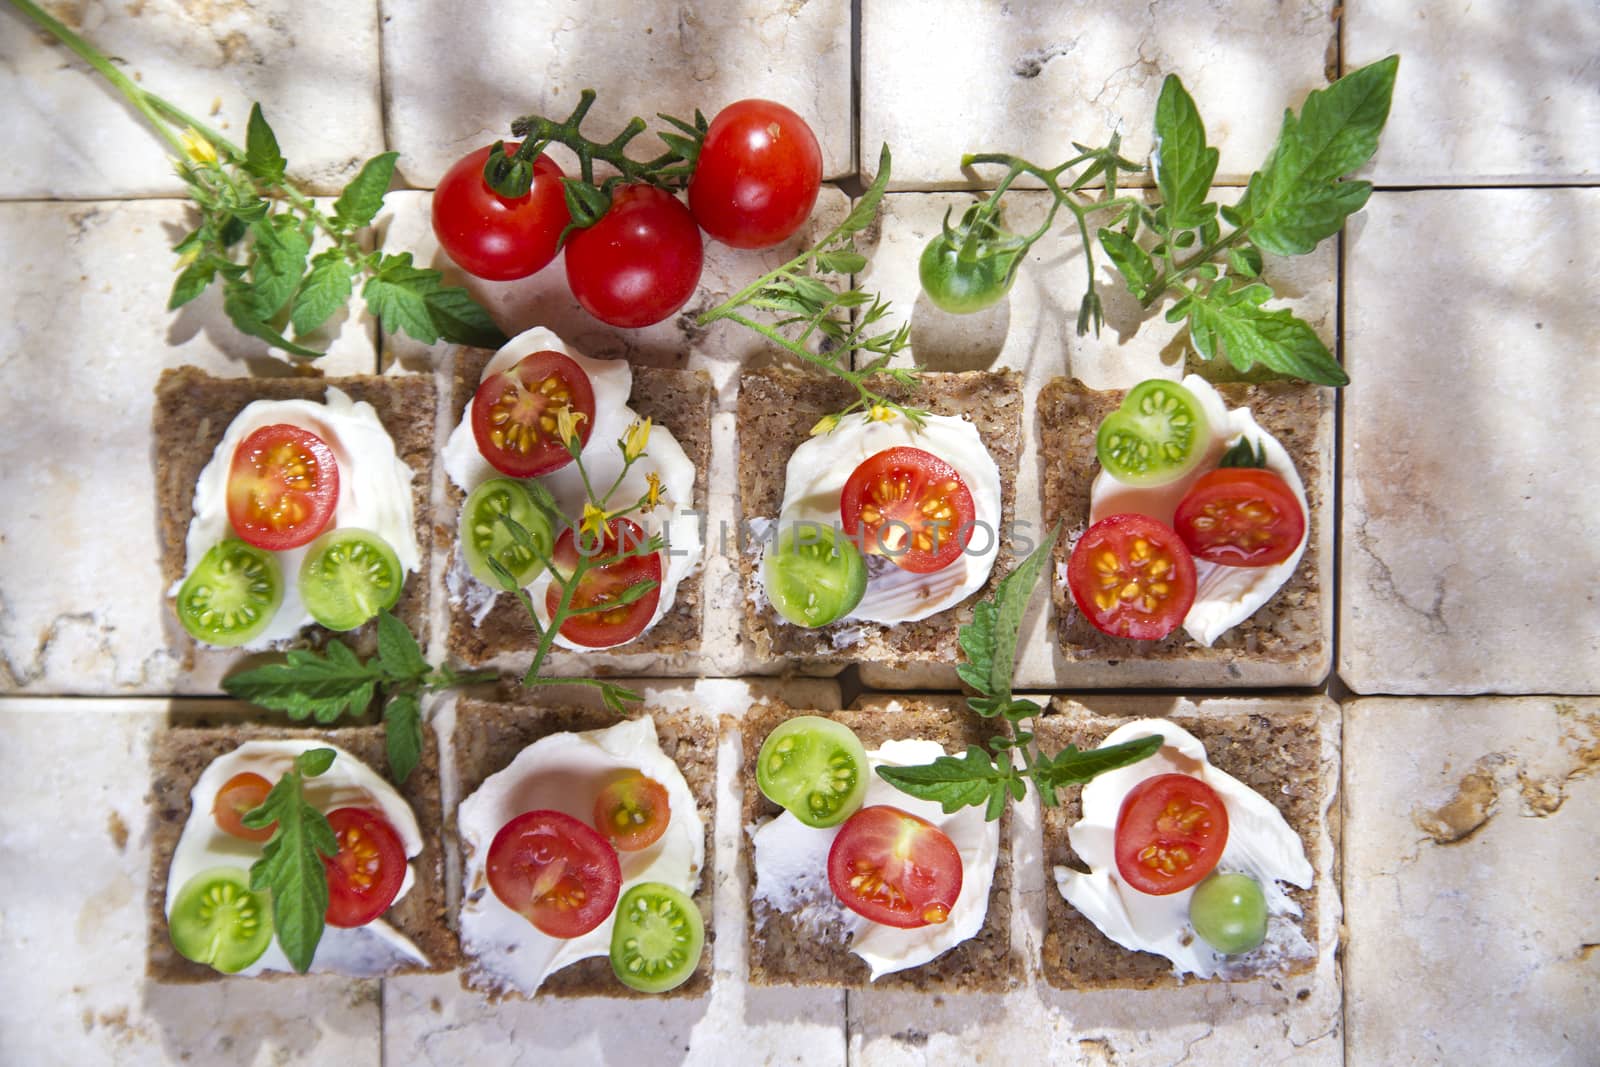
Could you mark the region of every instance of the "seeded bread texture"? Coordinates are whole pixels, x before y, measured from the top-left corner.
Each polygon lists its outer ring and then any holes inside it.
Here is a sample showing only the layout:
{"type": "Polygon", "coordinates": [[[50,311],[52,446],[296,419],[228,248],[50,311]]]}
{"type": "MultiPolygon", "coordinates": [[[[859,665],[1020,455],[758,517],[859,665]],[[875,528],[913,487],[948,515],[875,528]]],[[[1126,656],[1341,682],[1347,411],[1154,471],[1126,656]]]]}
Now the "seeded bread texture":
{"type": "MultiPolygon", "coordinates": [[[[409,575],[393,612],[410,627],[425,647],[428,640],[428,576],[430,569],[431,489],[433,478],[436,397],[433,379],[426,375],[365,376],[341,378],[216,378],[194,367],[164,370],[157,384],[153,423],[158,514],[161,522],[163,581],[169,587],[185,573],[185,546],[197,480],[235,416],[255,399],[323,401],[328,387],[337,387],[355,400],[370,403],[394,442],[397,455],[412,471],[414,525],[421,558],[418,570],[409,575]]],[[[376,624],[371,622],[340,637],[366,655],[376,651],[376,624]]],[[[196,644],[173,618],[170,627],[180,643],[185,667],[192,666],[196,644]]],[[[332,635],[313,625],[295,643],[322,646],[332,635]]],[[[284,574],[284,581],[296,581],[296,575],[284,574]]]]}
{"type": "MultiPolygon", "coordinates": [[[[894,666],[920,662],[949,663],[957,661],[957,629],[972,618],[972,604],[988,595],[1013,562],[1008,538],[1003,537],[990,581],[964,603],[923,620],[891,626],[848,620],[812,630],[787,623],[764,597],[759,570],[762,542],[750,529],[752,519],[776,520],[782,505],[788,461],[819,419],[848,405],[857,395],[847,383],[835,378],[788,368],[772,368],[743,375],[738,403],[739,475],[741,523],[740,570],[745,593],[742,632],[746,643],[757,658],[802,664],[868,662],[894,666]]],[[[964,417],[974,424],[1000,472],[1002,491],[1001,533],[1013,519],[1017,465],[1022,448],[1021,421],[1023,406],[1020,374],[1010,371],[923,374],[920,387],[906,387],[890,381],[875,381],[871,386],[887,397],[943,415],[964,417]]]]}
{"type": "MultiPolygon", "coordinates": [[[[1285,701],[1259,705],[1257,711],[1226,714],[1169,713],[1166,717],[1204,743],[1210,762],[1270,800],[1300,837],[1313,870],[1322,870],[1320,851],[1328,833],[1321,816],[1337,784],[1324,774],[1321,736],[1314,706],[1285,701]]],[[[1068,828],[1082,817],[1082,786],[1064,789],[1060,806],[1042,809],[1047,927],[1042,950],[1043,975],[1051,985],[1064,989],[1147,989],[1178,986],[1171,962],[1158,954],[1130,951],[1110,940],[1084,915],[1068,904],[1057,888],[1053,872],[1058,865],[1088,870],[1069,843],[1068,828]]],[[[1057,698],[1050,714],[1035,720],[1036,737],[1042,750],[1058,751],[1070,743],[1084,749],[1095,747],[1114,729],[1133,718],[1100,714],[1057,698]]],[[[1288,886],[1289,896],[1303,909],[1299,928],[1314,951],[1307,956],[1268,961],[1243,955],[1233,962],[1231,979],[1302,974],[1316,967],[1320,893],[1329,888],[1315,883],[1307,890],[1288,886]]],[[[1190,974],[1184,982],[1200,981],[1190,974]]]]}
{"type": "MultiPolygon", "coordinates": [[[[711,457],[711,417],[714,395],[709,376],[703,372],[632,365],[633,387],[628,404],[639,414],[670,430],[695,468],[694,508],[704,513],[708,499],[708,474],[711,457]]],[[[467,664],[481,664],[505,653],[531,653],[536,641],[525,607],[508,594],[498,593],[481,623],[474,626],[472,610],[453,596],[449,611],[448,647],[451,654],[467,664]]],[[[702,570],[696,569],[679,584],[673,606],[647,634],[614,650],[618,653],[669,656],[699,650],[702,626],[702,570]]],[[[455,354],[448,425],[440,428],[442,442],[469,406],[493,351],[463,347],[455,354]]],[[[472,583],[484,594],[489,590],[469,574],[458,557],[458,521],[465,494],[446,477],[445,500],[435,533],[439,549],[449,562],[452,582],[472,583]]],[[[557,662],[577,654],[555,648],[551,657],[557,662]]]]}
{"type": "MultiPolygon", "coordinates": [[[[147,894],[149,929],[147,975],[154,980],[171,983],[198,983],[227,977],[209,967],[181,957],[171,945],[165,915],[165,894],[172,857],[190,813],[190,792],[206,768],[216,759],[250,740],[313,739],[337,746],[389,779],[383,728],[374,726],[313,730],[231,725],[174,727],[158,732],[153,742],[150,805],[151,873],[147,894]]],[[[460,963],[459,945],[446,906],[442,849],[442,806],[437,748],[430,732],[425,730],[423,757],[405,783],[394,786],[413,811],[419,826],[424,849],[411,861],[416,878],[411,890],[381,917],[410,939],[430,961],[427,967],[410,965],[394,969],[390,974],[439,973],[455,969],[460,963]]],[[[289,977],[278,972],[263,977],[289,977]]]]}
{"type": "MultiPolygon", "coordinates": [[[[751,903],[748,920],[749,981],[758,986],[820,986],[936,992],[1003,992],[1019,983],[1021,965],[1011,952],[1011,895],[1012,875],[1008,810],[1001,820],[999,853],[985,921],[980,933],[924,965],[869,981],[870,967],[850,952],[843,931],[833,928],[819,935],[758,900],[751,903]]],[[[783,812],[760,792],[756,778],[758,752],[768,733],[783,721],[799,715],[822,715],[851,728],[869,751],[892,739],[934,740],[955,755],[971,744],[983,744],[995,730],[973,714],[912,701],[903,703],[898,710],[820,711],[797,709],[775,703],[756,705],[739,723],[729,723],[742,734],[740,862],[752,897],[755,889],[752,832],[783,812]]]]}
{"type": "MultiPolygon", "coordinates": [[[[523,749],[537,740],[558,733],[604,729],[626,718],[611,711],[565,707],[541,708],[522,702],[501,703],[462,698],[458,703],[453,741],[460,798],[471,796],[489,776],[507,767],[523,749]]],[[[717,726],[712,717],[645,707],[625,717],[648,716],[654,721],[661,750],[679,767],[697,803],[705,829],[705,866],[693,896],[705,924],[705,945],[699,966],[687,981],[668,993],[647,996],[696,997],[709,991],[714,943],[712,904],[716,875],[712,835],[714,826],[717,726]]],[[[538,995],[641,997],[618,981],[606,956],[579,961],[552,973],[541,986],[538,995]]],[[[468,956],[461,974],[462,986],[496,998],[525,996],[482,960],[468,956]]],[[[463,894],[491,892],[486,885],[462,887],[463,894]]]]}
{"type": "Polygon", "coordinates": [[[1249,407],[1260,425],[1278,439],[1293,460],[1306,489],[1309,506],[1307,548],[1295,572],[1271,600],[1247,620],[1220,636],[1210,649],[1197,644],[1181,627],[1157,642],[1110,637],[1093,627],[1077,608],[1065,579],[1067,560],[1088,523],[1091,484],[1099,470],[1094,440],[1102,419],[1120,406],[1124,392],[1091,390],[1075,379],[1057,378],[1046,385],[1038,400],[1038,417],[1044,462],[1043,499],[1045,526],[1062,523],[1062,535],[1056,544],[1052,588],[1059,653],[1068,663],[1093,663],[1126,668],[1126,679],[1119,684],[1174,684],[1169,667],[1176,663],[1200,680],[1223,684],[1238,677],[1240,663],[1278,666],[1296,677],[1276,680],[1312,683],[1325,675],[1331,654],[1330,616],[1321,564],[1329,535],[1330,507],[1322,488],[1332,461],[1332,443],[1324,416],[1328,391],[1300,383],[1224,384],[1217,388],[1229,407],[1249,407]]]}

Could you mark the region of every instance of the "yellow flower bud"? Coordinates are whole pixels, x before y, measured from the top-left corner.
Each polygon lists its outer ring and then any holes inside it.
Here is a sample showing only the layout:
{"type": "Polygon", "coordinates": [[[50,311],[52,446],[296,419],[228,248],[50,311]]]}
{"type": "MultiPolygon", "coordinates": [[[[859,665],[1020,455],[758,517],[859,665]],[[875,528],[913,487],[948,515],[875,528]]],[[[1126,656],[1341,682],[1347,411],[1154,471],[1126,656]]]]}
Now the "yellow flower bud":
{"type": "Polygon", "coordinates": [[[563,405],[557,409],[556,414],[558,429],[563,443],[572,451],[577,451],[581,446],[581,442],[578,437],[578,422],[587,418],[586,413],[574,411],[570,405],[563,405]]]}
{"type": "Polygon", "coordinates": [[[184,151],[189,160],[195,163],[206,164],[216,163],[218,158],[215,148],[204,136],[191,127],[185,129],[180,138],[184,151]]]}
{"type": "Polygon", "coordinates": [[[640,504],[641,509],[647,511],[654,510],[661,502],[662,489],[659,474],[653,470],[646,474],[648,488],[640,504]]]}
{"type": "Polygon", "coordinates": [[[653,420],[647,417],[641,422],[637,421],[632,424],[626,433],[623,443],[623,450],[624,458],[629,462],[633,462],[643,455],[647,447],[653,420]]]}
{"type": "Polygon", "coordinates": [[[895,418],[898,413],[892,408],[884,404],[873,404],[869,415],[870,421],[877,421],[886,422],[895,418]]]}
{"type": "Polygon", "coordinates": [[[829,414],[818,420],[810,430],[810,436],[816,436],[832,432],[839,424],[839,417],[834,414],[829,414]]]}

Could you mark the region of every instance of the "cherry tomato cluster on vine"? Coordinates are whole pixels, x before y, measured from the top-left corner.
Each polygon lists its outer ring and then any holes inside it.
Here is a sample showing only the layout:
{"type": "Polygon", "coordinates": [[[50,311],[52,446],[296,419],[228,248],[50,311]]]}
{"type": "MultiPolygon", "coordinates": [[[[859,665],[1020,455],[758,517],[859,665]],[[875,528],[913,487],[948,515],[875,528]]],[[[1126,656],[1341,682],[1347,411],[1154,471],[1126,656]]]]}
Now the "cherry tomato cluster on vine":
{"type": "MultiPolygon", "coordinates": [[[[544,153],[536,159],[530,190],[521,197],[506,198],[490,186],[482,174],[492,148],[487,146],[465,156],[448,171],[433,194],[432,225],[442,248],[461,269],[486,280],[507,281],[527,277],[549,265],[565,242],[567,282],[576,300],[592,316],[612,326],[636,328],[660,322],[684,307],[698,286],[703,264],[703,234],[737,249],[764,249],[785,241],[809,218],[820,188],[822,172],[820,145],[809,125],[791,109],[767,100],[747,99],[726,106],[709,124],[687,187],[687,205],[669,190],[646,183],[624,183],[611,190],[611,206],[595,225],[567,232],[571,219],[563,188],[564,171],[544,153]]],[[[519,145],[508,142],[505,152],[515,152],[519,145]]]]}

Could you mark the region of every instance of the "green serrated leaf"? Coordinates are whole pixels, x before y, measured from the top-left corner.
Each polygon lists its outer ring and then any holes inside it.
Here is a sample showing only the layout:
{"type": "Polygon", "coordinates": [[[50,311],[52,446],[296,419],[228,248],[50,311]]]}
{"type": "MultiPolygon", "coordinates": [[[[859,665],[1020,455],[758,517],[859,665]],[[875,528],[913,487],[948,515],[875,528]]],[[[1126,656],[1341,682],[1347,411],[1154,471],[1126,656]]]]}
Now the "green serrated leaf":
{"type": "Polygon", "coordinates": [[[248,122],[245,159],[242,164],[249,173],[269,184],[280,184],[284,179],[287,163],[281,152],[276,137],[264,117],[259,103],[253,103],[248,122]]]}
{"type": "Polygon", "coordinates": [[[336,757],[336,751],[331,748],[313,748],[300,753],[295,760],[295,768],[307,777],[316,777],[325,773],[332,765],[336,757]]]}
{"type": "MultiPolygon", "coordinates": [[[[285,773],[272,788],[261,805],[241,817],[245,825],[259,830],[277,824],[272,837],[264,844],[262,856],[250,868],[251,889],[271,892],[275,937],[292,966],[301,974],[309,969],[322,934],[329,896],[322,856],[333,857],[338,853],[338,842],[325,816],[303,798],[302,771],[298,769],[285,773]]],[[[332,756],[332,749],[319,750],[332,756]]]]}
{"type": "Polygon", "coordinates": [[[324,353],[292,342],[265,322],[260,315],[258,301],[252,285],[236,279],[230,279],[224,290],[223,308],[236,328],[247,335],[255,337],[294,355],[312,358],[320,357],[324,353]]]}
{"type": "Polygon", "coordinates": [[[1112,746],[1080,751],[1071,745],[1053,757],[1039,756],[1035,763],[1033,779],[1043,795],[1045,788],[1055,789],[1074,784],[1084,784],[1100,774],[1131,765],[1153,756],[1165,744],[1162,735],[1152,735],[1112,746]]]}
{"type": "Polygon", "coordinates": [[[498,348],[506,342],[507,338],[483,307],[477,303],[465,288],[443,285],[425,295],[425,302],[434,326],[440,337],[453,343],[485,348],[498,348]]]}
{"type": "Polygon", "coordinates": [[[377,630],[379,662],[387,681],[406,682],[419,679],[428,673],[429,668],[418,642],[404,622],[387,610],[379,612],[377,630]]]}
{"type": "Polygon", "coordinates": [[[1245,277],[1254,278],[1261,274],[1263,267],[1262,253],[1256,248],[1247,245],[1230,248],[1227,253],[1227,259],[1230,271],[1245,277]]]}
{"type": "Polygon", "coordinates": [[[303,336],[315,330],[347,303],[353,291],[354,268],[336,249],[313,257],[312,267],[296,292],[292,303],[290,320],[296,333],[303,336]]]}
{"type": "Polygon", "coordinates": [[[836,235],[847,235],[859,232],[870,226],[876,217],[880,203],[887,189],[891,172],[891,156],[889,147],[886,143],[881,146],[877,174],[872,184],[855,203],[845,220],[835,232],[836,235]]]}
{"type": "Polygon", "coordinates": [[[1188,307],[1190,332],[1197,351],[1207,359],[1215,358],[1217,343],[1236,370],[1247,371],[1258,362],[1276,372],[1318,384],[1336,386],[1348,384],[1349,378],[1311,327],[1284,308],[1268,310],[1255,301],[1256,294],[1247,290],[1235,295],[1235,299],[1194,299],[1188,307]]]}
{"type": "Polygon", "coordinates": [[[398,152],[385,152],[368,160],[355,177],[348,183],[335,202],[333,221],[335,226],[345,232],[353,232],[370,224],[382,208],[384,197],[390,185],[398,156],[398,152]]]}
{"type": "Polygon", "coordinates": [[[866,257],[852,250],[840,250],[818,254],[816,261],[819,270],[832,273],[851,274],[863,270],[867,263],[866,257]]]}
{"type": "Polygon", "coordinates": [[[442,275],[436,270],[413,267],[411,253],[385,256],[378,270],[363,287],[363,296],[370,312],[379,322],[384,331],[392,334],[402,331],[424,344],[433,344],[439,337],[428,303],[428,296],[440,289],[442,275]]]}
{"type": "Polygon", "coordinates": [[[386,752],[392,777],[398,783],[404,783],[421,760],[423,744],[423,731],[419,696],[414,690],[405,690],[391,696],[384,709],[386,752]]]}
{"type": "Polygon", "coordinates": [[[248,670],[224,679],[222,686],[230,695],[268,709],[285,712],[293,719],[313,718],[326,724],[346,715],[359,715],[369,706],[383,675],[378,664],[362,664],[348,646],[336,639],[330,641],[324,654],[302,649],[288,651],[285,661],[248,670]]]}
{"type": "Polygon", "coordinates": [[[1097,232],[1100,243],[1128,286],[1130,292],[1140,301],[1144,301],[1151,295],[1159,273],[1149,255],[1129,237],[1117,231],[1102,229],[1097,232]]]}
{"type": "Polygon", "coordinates": [[[1223,453],[1218,463],[1219,468],[1261,469],[1267,466],[1264,450],[1259,442],[1254,442],[1247,435],[1241,434],[1240,438],[1223,453]]]}
{"type": "Polygon", "coordinates": [[[893,787],[913,797],[938,803],[947,815],[966,807],[984,806],[988,820],[998,819],[1018,774],[1008,761],[998,760],[978,746],[970,745],[963,756],[940,756],[930,764],[905,767],[878,766],[876,773],[893,787]]]}
{"type": "Polygon", "coordinates": [[[292,216],[279,215],[251,223],[254,240],[252,251],[254,258],[249,271],[259,319],[264,321],[272,319],[296,291],[305,272],[310,243],[292,216]]]}
{"type": "Polygon", "coordinates": [[[175,310],[197,297],[211,284],[217,273],[217,262],[212,256],[202,255],[181,272],[175,280],[168,302],[168,310],[175,310]]]}
{"type": "Polygon", "coordinates": [[[1219,160],[1219,150],[1207,146],[1204,126],[1193,100],[1176,75],[1168,75],[1163,84],[1155,114],[1155,144],[1151,156],[1151,165],[1166,213],[1167,224],[1174,229],[1188,229],[1199,226],[1214,213],[1203,210],[1219,160]]]}
{"type": "Polygon", "coordinates": [[[999,582],[992,597],[975,605],[973,621],[958,630],[958,642],[972,670],[961,676],[965,679],[976,678],[981,684],[969,681],[983,696],[1010,701],[1018,630],[1040,576],[1048,562],[1059,532],[1058,527],[1024,560],[999,582]]]}

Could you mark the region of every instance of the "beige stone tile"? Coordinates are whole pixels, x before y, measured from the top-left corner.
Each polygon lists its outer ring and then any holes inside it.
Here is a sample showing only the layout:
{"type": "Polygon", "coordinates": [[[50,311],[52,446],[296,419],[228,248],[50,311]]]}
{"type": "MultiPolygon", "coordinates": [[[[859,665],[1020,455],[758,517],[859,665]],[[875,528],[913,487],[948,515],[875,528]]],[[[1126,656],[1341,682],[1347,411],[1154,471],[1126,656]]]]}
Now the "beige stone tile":
{"type": "Polygon", "coordinates": [[[1347,706],[1345,801],[1348,1029],[1349,1060],[1356,1064],[1506,1062],[1570,1065],[1591,1063],[1600,1044],[1600,968],[1594,951],[1600,943],[1600,888],[1591,858],[1600,846],[1600,780],[1594,774],[1600,755],[1600,703],[1594,699],[1366,699],[1347,706]]]}
{"type": "Polygon", "coordinates": [[[1345,683],[1364,693],[1600,692],[1600,602],[1590,580],[1597,556],[1593,412],[1600,407],[1600,365],[1591,357],[1600,314],[1584,280],[1600,271],[1600,195],[1594,190],[1531,189],[1377,193],[1346,244],[1346,364],[1354,383],[1344,394],[1340,667],[1345,683]]]}
{"type": "Polygon", "coordinates": [[[167,701],[137,700],[0,700],[0,914],[0,1045],[13,1063],[226,1064],[321,1062],[376,1066],[379,1062],[379,983],[335,978],[303,978],[270,982],[235,980],[192,986],[163,986],[144,979],[149,826],[144,798],[149,786],[148,757],[151,735],[165,720],[167,701]]]}
{"type": "MultiPolygon", "coordinates": [[[[200,4],[169,0],[134,3],[60,3],[44,5],[113,61],[125,75],[242,145],[252,101],[259,101],[291,165],[290,173],[313,193],[336,194],[366,159],[384,150],[376,9],[368,4],[319,5],[315,13],[293,0],[264,0],[248,4],[200,4]]],[[[0,160],[0,197],[98,198],[181,194],[183,187],[172,171],[167,146],[108,82],[14,10],[7,9],[0,38],[0,98],[7,100],[7,151],[0,160]]]]}
{"type": "MultiPolygon", "coordinates": [[[[1302,1],[1284,5],[1254,0],[1228,5],[1223,33],[1214,7],[1197,1],[1146,7],[1018,0],[997,4],[968,0],[942,6],[936,14],[914,0],[878,0],[862,7],[862,77],[861,148],[863,169],[875,170],[877,147],[886,141],[895,152],[894,181],[903,188],[970,184],[958,167],[963,153],[1010,151],[1046,167],[1075,156],[1071,141],[1100,145],[1120,128],[1129,159],[1148,153],[1155,105],[1164,76],[1176,72],[1195,98],[1213,144],[1221,149],[1219,179],[1238,184],[1265,158],[1278,133],[1282,110],[1324,83],[1336,46],[1336,27],[1325,4],[1302,1]]],[[[978,179],[991,184],[1000,176],[985,171],[978,179]]]]}
{"type": "MultiPolygon", "coordinates": [[[[0,537],[8,547],[0,563],[0,689],[85,694],[126,692],[161,693],[208,683],[180,675],[165,632],[171,621],[161,587],[151,432],[153,391],[161,369],[190,363],[222,376],[288,373],[288,364],[269,356],[265,344],[239,336],[221,311],[220,291],[212,290],[174,315],[164,310],[173,276],[170,247],[187,227],[186,207],[180,201],[0,204],[0,244],[9,252],[11,268],[0,283],[0,301],[13,310],[0,327],[0,366],[5,370],[10,431],[0,449],[0,537]]],[[[330,373],[371,372],[376,360],[367,324],[347,322],[321,366],[330,373]]]]}
{"type": "MultiPolygon", "coordinates": [[[[609,0],[598,4],[564,0],[528,7],[476,3],[464,17],[455,6],[416,0],[385,0],[381,7],[387,126],[404,174],[414,185],[431,188],[457,159],[510,133],[512,119],[530,113],[565,119],[586,87],[599,94],[582,130],[594,141],[610,141],[634,115],[661,129],[658,112],[691,120],[697,107],[710,119],[725,104],[753,96],[783,101],[809,122],[822,145],[824,174],[837,175],[851,171],[851,5],[843,0],[777,6],[753,0],[694,6],[609,0]]],[[[662,149],[652,133],[641,134],[629,155],[642,161],[662,149]]],[[[572,174],[573,157],[560,148],[552,154],[572,174]]]]}
{"type": "Polygon", "coordinates": [[[1600,64],[1595,63],[1595,42],[1600,39],[1600,8],[1588,3],[1519,4],[1512,0],[1429,2],[1422,0],[1381,0],[1345,6],[1343,60],[1346,71],[1396,52],[1402,57],[1393,106],[1383,142],[1367,174],[1380,183],[1395,185],[1504,183],[1533,184],[1592,181],[1600,168],[1600,64]]]}

